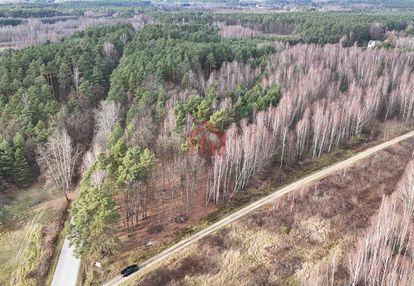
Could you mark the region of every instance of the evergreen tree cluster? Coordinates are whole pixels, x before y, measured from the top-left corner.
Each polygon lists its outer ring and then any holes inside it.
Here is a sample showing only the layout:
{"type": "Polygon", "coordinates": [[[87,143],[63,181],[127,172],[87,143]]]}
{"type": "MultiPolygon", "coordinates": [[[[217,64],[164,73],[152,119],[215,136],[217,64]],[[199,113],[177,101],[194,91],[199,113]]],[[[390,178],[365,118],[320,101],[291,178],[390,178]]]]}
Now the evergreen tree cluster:
{"type": "Polygon", "coordinates": [[[71,214],[74,218],[74,224],[69,225],[69,237],[79,256],[86,255],[90,257],[101,258],[115,253],[120,248],[120,241],[114,234],[118,221],[118,213],[114,198],[117,192],[127,196],[133,192],[133,185],[139,182],[143,184],[147,184],[149,179],[151,169],[155,163],[155,156],[149,149],[142,149],[137,146],[128,148],[125,141],[122,128],[117,124],[109,138],[109,145],[107,154],[103,153],[99,154],[97,159],[93,165],[87,170],[83,176],[80,194],[76,201],[75,205],[71,210],[71,214]],[[105,174],[100,181],[93,180],[93,176],[98,172],[101,172],[105,174]]]}
{"type": "Polygon", "coordinates": [[[380,23],[384,28],[384,32],[393,30],[398,31],[403,31],[410,27],[414,22],[414,12],[409,10],[401,11],[389,11],[366,12],[368,11],[340,11],[336,12],[304,11],[267,14],[269,13],[202,13],[193,11],[167,12],[169,13],[158,11],[153,13],[156,18],[165,23],[200,23],[206,25],[212,25],[216,22],[222,22],[228,25],[240,25],[261,31],[266,34],[287,35],[299,35],[303,42],[324,44],[329,43],[337,43],[341,38],[345,36],[346,40],[345,44],[352,46],[356,41],[362,44],[374,39],[370,33],[370,29],[373,24],[380,23]]]}
{"type": "Polygon", "coordinates": [[[23,136],[19,133],[17,133],[12,140],[4,139],[0,141],[0,190],[7,183],[16,185],[20,187],[24,187],[28,185],[32,177],[31,173],[31,169],[25,154],[24,144],[24,140],[23,136]]]}
{"type": "MultiPolygon", "coordinates": [[[[258,49],[256,40],[248,40],[234,41],[220,37],[217,29],[196,24],[180,25],[148,25],[138,33],[126,49],[120,64],[111,77],[111,88],[109,94],[110,99],[123,103],[127,92],[140,96],[146,86],[162,86],[163,83],[168,82],[185,86],[191,77],[194,82],[201,77],[208,78],[212,71],[219,69],[223,62],[233,60],[258,66],[265,61],[265,56],[274,50],[270,46],[258,49]]],[[[152,87],[148,92],[154,92],[152,87]]]]}
{"type": "Polygon", "coordinates": [[[29,179],[27,167],[34,164],[35,158],[26,154],[33,152],[36,145],[44,143],[58,124],[65,124],[65,116],[71,113],[79,113],[97,104],[101,98],[105,97],[109,86],[109,77],[123,51],[124,46],[132,34],[132,26],[122,24],[84,30],[64,39],[59,43],[48,43],[34,46],[19,50],[6,50],[0,53],[0,135],[2,147],[0,152],[5,158],[1,163],[1,175],[3,182],[13,183],[20,186],[26,185],[29,179]],[[20,139],[18,145],[13,141],[17,134],[20,139]],[[104,44],[110,47],[109,52],[104,50],[104,44]],[[16,175],[10,177],[11,169],[16,175]],[[59,114],[60,110],[68,110],[65,112],[59,114]]]}

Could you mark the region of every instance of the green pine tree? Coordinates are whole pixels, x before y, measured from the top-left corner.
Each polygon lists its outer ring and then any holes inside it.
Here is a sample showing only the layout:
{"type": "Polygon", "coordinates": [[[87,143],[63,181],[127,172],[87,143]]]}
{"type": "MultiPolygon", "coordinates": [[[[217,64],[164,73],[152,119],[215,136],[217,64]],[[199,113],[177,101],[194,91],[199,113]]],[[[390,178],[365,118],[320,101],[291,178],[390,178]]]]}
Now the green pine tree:
{"type": "Polygon", "coordinates": [[[36,137],[36,141],[40,143],[44,143],[47,141],[48,135],[48,131],[45,126],[43,121],[40,121],[40,119],[34,129],[34,132],[36,137]]]}
{"type": "Polygon", "coordinates": [[[226,112],[224,109],[220,109],[211,115],[209,121],[214,127],[223,130],[226,122],[226,112]]]}
{"type": "Polygon", "coordinates": [[[85,98],[88,103],[93,103],[94,101],[93,94],[91,90],[91,86],[90,82],[86,80],[82,80],[79,88],[81,95],[85,98]]]}
{"type": "Polygon", "coordinates": [[[82,182],[80,194],[76,201],[76,203],[70,211],[75,223],[69,225],[68,237],[71,243],[75,248],[75,254],[80,257],[81,256],[93,257],[97,259],[100,259],[108,255],[113,255],[119,248],[120,242],[115,233],[118,215],[115,202],[107,186],[97,187],[90,186],[87,182],[82,182]]]}
{"type": "Polygon", "coordinates": [[[18,147],[15,152],[14,160],[12,169],[13,181],[17,186],[22,187],[23,187],[27,186],[30,180],[30,167],[26,159],[22,148],[18,147]]]}
{"type": "Polygon", "coordinates": [[[208,119],[208,118],[210,114],[210,107],[209,103],[205,100],[202,100],[198,106],[197,105],[196,121],[200,123],[208,119]]]}
{"type": "Polygon", "coordinates": [[[176,127],[177,130],[181,129],[181,127],[185,125],[186,114],[184,106],[181,104],[177,104],[174,106],[174,110],[176,127]]]}
{"type": "Polygon", "coordinates": [[[2,181],[1,185],[7,182],[11,183],[12,172],[13,158],[14,158],[13,149],[9,141],[5,139],[3,139],[0,143],[0,180],[2,181]]]}

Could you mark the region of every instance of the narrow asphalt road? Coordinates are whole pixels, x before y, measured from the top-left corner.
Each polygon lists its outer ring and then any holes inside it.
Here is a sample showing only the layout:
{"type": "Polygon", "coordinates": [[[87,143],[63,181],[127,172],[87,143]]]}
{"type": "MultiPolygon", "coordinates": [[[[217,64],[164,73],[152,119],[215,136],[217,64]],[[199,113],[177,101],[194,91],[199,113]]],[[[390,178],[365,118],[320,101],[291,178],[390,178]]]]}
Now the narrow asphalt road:
{"type": "MultiPolygon", "coordinates": [[[[265,197],[239,210],[193,235],[183,240],[140,264],[141,268],[158,263],[191,244],[212,233],[234,221],[247,214],[271,202],[277,198],[281,197],[293,191],[301,188],[336,172],[342,169],[350,167],[355,163],[372,155],[377,152],[414,136],[414,131],[411,132],[361,152],[358,154],[350,158],[325,168],[280,189],[265,197]]],[[[139,271],[124,279],[120,274],[108,282],[103,285],[106,286],[116,286],[132,278],[139,273],[139,271]]]]}
{"type": "Polygon", "coordinates": [[[69,240],[65,239],[59,258],[57,266],[52,281],[51,286],[76,286],[77,279],[80,266],[80,260],[74,256],[74,248],[69,246],[69,240]]]}

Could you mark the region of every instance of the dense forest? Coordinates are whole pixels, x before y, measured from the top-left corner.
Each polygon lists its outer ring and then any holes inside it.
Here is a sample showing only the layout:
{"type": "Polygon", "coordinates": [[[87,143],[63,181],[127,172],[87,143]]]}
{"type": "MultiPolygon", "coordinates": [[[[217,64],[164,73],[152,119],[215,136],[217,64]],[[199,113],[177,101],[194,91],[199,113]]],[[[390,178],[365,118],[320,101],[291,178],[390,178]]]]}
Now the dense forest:
{"type": "MultiPolygon", "coordinates": [[[[111,18],[102,25],[81,30],[65,37],[19,49],[6,49],[0,52],[0,194],[41,182],[62,194],[69,202],[71,192],[77,190],[76,199],[70,211],[74,223],[67,226],[68,236],[78,255],[89,260],[107,258],[122,250],[123,242],[139,230],[144,222],[149,222],[160,232],[174,220],[206,216],[207,210],[234,199],[268,168],[283,168],[308,160],[314,160],[355,138],[370,134],[384,122],[391,120],[410,127],[414,118],[413,75],[414,63],[413,51],[414,12],[302,12],[263,14],[256,13],[166,12],[119,6],[97,8],[94,13],[107,13],[111,18]],[[366,47],[374,40],[380,43],[374,47],[366,47]]],[[[33,18],[79,17],[87,14],[85,8],[62,10],[57,8],[35,9],[29,5],[23,9],[0,8],[0,29],[12,29],[33,18]]],[[[10,219],[2,203],[0,207],[0,225],[6,225],[10,219]]],[[[95,273],[90,273],[86,281],[90,281],[95,273]]]]}
{"type": "Polygon", "coordinates": [[[1,55],[1,90],[0,94],[1,150],[1,185],[8,184],[14,184],[20,186],[28,185],[39,173],[38,167],[36,163],[36,145],[46,142],[49,136],[59,127],[67,130],[76,144],[86,149],[90,142],[93,130],[93,119],[88,112],[107,94],[109,78],[112,70],[116,65],[132,32],[132,27],[123,25],[98,28],[78,33],[57,44],[50,43],[21,50],[6,50],[1,55]]]}
{"type": "Polygon", "coordinates": [[[72,228],[73,239],[81,253],[92,255],[90,247],[97,243],[104,248],[104,253],[113,253],[115,242],[110,235],[116,222],[115,202],[106,205],[109,209],[102,209],[103,203],[92,204],[97,207],[86,216],[84,208],[92,200],[109,200],[108,193],[115,191],[113,200],[120,202],[125,225],[128,232],[155,209],[159,223],[169,221],[163,212],[170,202],[177,201],[182,213],[189,214],[203,196],[206,204],[228,200],[248,185],[249,179],[277,160],[280,166],[309,156],[316,158],[351,139],[369,131],[374,122],[395,119],[409,124],[413,118],[412,98],[409,92],[413,66],[412,53],[380,49],[368,50],[357,47],[345,48],[337,44],[322,46],[304,44],[292,46],[282,44],[256,45],[254,39],[228,40],[219,36],[217,29],[191,25],[157,25],[146,27],[138,33],[125,50],[124,55],[111,77],[111,88],[97,115],[100,121],[93,146],[88,153],[88,175],[83,177],[80,196],[73,212],[76,222],[72,228]],[[84,230],[90,221],[97,218],[109,220],[104,223],[95,223],[106,227],[98,232],[84,230]],[[107,244],[90,234],[103,234],[109,239],[107,244]],[[98,211],[109,216],[95,216],[98,211]],[[93,196],[102,191],[102,196],[93,196]],[[109,135],[109,141],[102,140],[109,135]]]}
{"type": "Polygon", "coordinates": [[[229,14],[221,13],[208,13],[202,14],[194,12],[180,13],[158,13],[154,15],[162,21],[180,23],[198,21],[211,25],[218,22],[223,22],[228,26],[232,26],[237,25],[261,32],[268,35],[299,35],[301,40],[305,42],[324,44],[329,43],[336,43],[342,40],[343,44],[347,46],[352,46],[356,41],[361,45],[365,44],[370,40],[383,40],[384,36],[387,31],[401,31],[405,30],[409,33],[412,33],[413,27],[413,12],[409,11],[405,12],[386,12],[375,12],[367,14],[366,12],[298,12],[286,13],[264,14],[233,13],[229,14]]]}

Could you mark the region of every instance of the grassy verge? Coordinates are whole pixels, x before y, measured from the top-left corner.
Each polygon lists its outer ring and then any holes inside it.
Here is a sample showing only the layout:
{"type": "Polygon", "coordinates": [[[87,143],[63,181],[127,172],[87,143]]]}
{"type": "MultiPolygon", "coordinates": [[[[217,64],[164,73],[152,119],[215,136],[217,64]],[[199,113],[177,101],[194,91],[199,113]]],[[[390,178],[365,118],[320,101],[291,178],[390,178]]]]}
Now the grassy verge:
{"type": "Polygon", "coordinates": [[[32,272],[36,267],[41,255],[41,224],[34,226],[30,234],[28,247],[27,247],[26,251],[19,256],[20,264],[17,269],[15,278],[17,282],[16,284],[20,284],[25,285],[26,283],[35,285],[35,282],[33,281],[28,282],[27,280],[32,280],[33,276],[32,272]]]}
{"type": "Polygon", "coordinates": [[[78,277],[77,276],[77,281],[76,285],[81,286],[83,285],[83,282],[86,277],[82,274],[84,274],[83,268],[84,270],[85,264],[85,263],[84,259],[81,259],[81,262],[79,267],[80,271],[78,277]]]}
{"type": "Polygon", "coordinates": [[[57,198],[55,194],[48,192],[39,184],[34,184],[32,187],[15,190],[11,190],[7,195],[3,202],[2,208],[7,211],[8,216],[0,225],[0,263],[1,267],[0,276],[0,285],[46,285],[46,279],[51,279],[53,272],[49,269],[52,262],[56,264],[58,259],[53,256],[56,247],[60,242],[59,235],[60,229],[60,221],[64,219],[65,213],[65,205],[61,203],[61,198],[57,198]]]}
{"type": "Polygon", "coordinates": [[[35,214],[32,219],[18,228],[10,230],[3,230],[0,235],[0,265],[2,265],[2,269],[0,272],[0,285],[35,285],[35,282],[32,278],[31,271],[34,270],[41,256],[41,228],[47,217],[47,211],[40,211],[35,214]]]}

